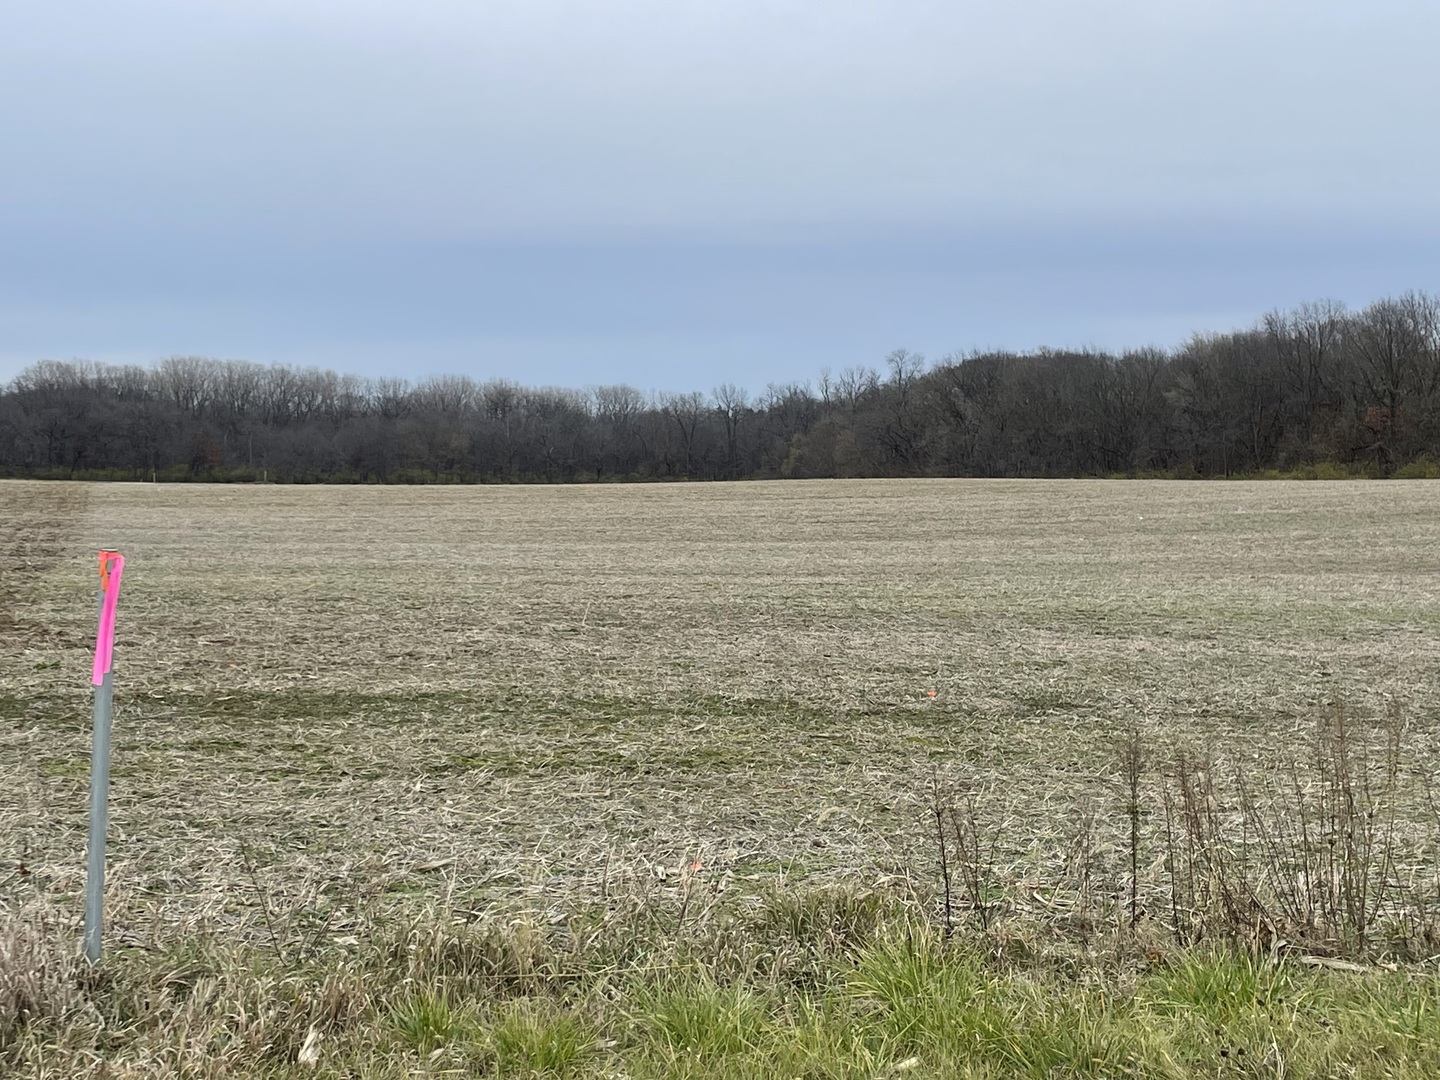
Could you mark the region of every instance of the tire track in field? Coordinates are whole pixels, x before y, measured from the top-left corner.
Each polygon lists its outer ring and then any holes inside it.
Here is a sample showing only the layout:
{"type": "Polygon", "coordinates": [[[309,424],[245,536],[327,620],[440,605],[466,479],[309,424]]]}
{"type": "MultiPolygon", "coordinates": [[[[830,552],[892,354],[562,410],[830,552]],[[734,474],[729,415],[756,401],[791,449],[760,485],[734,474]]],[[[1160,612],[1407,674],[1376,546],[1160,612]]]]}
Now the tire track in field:
{"type": "Polygon", "coordinates": [[[44,628],[24,621],[20,614],[21,602],[26,590],[40,575],[60,561],[67,542],[78,530],[90,500],[90,485],[63,482],[20,481],[0,484],[0,637],[11,643],[44,635],[44,628]]]}

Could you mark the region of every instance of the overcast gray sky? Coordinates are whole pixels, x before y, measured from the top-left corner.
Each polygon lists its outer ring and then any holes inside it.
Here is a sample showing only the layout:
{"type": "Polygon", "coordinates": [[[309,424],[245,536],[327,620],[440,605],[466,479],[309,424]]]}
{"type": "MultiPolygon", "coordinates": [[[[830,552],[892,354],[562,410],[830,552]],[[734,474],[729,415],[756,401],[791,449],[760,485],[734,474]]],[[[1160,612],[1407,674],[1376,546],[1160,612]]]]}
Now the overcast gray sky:
{"type": "Polygon", "coordinates": [[[0,6],[0,379],[40,357],[146,361],[177,353],[321,365],[367,374],[454,372],[569,385],[624,381],[648,389],[705,389],[723,380],[759,387],[881,358],[898,345],[935,356],[969,347],[1175,344],[1191,331],[1247,324],[1266,309],[1329,296],[1357,305],[1407,288],[1440,289],[1440,4],[1430,0],[808,0],[183,0],[54,1],[0,6]]]}

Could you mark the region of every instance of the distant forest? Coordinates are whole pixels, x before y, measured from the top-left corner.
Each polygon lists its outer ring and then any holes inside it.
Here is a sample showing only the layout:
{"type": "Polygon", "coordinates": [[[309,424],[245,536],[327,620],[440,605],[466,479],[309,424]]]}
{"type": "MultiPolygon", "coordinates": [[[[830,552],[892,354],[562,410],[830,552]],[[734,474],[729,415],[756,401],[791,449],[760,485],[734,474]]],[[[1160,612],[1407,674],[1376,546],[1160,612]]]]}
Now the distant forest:
{"type": "Polygon", "coordinates": [[[704,393],[648,394],[624,385],[561,390],[443,375],[417,381],[359,378],[324,370],[178,356],[146,367],[43,360],[0,389],[0,475],[62,478],[321,482],[551,482],[698,479],[942,476],[988,477],[1317,475],[1440,476],[1440,297],[1413,291],[1352,312],[1331,301],[1271,313],[1245,331],[1199,335],[1175,350],[987,352],[948,356],[933,364],[903,349],[890,354],[879,368],[849,367],[807,383],[772,384],[756,394],[728,384],[704,393]]]}

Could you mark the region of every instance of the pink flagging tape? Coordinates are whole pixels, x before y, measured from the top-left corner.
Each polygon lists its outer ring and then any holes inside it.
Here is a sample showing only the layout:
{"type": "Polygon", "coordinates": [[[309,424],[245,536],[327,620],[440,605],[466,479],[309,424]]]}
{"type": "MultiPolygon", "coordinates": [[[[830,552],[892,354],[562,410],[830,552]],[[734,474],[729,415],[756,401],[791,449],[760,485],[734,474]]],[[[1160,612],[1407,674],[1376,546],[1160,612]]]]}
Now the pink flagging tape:
{"type": "Polygon", "coordinates": [[[124,562],[123,556],[116,552],[100,552],[100,571],[104,595],[101,607],[96,649],[92,673],[92,683],[97,686],[101,685],[112,664],[116,611],[124,562]]]}

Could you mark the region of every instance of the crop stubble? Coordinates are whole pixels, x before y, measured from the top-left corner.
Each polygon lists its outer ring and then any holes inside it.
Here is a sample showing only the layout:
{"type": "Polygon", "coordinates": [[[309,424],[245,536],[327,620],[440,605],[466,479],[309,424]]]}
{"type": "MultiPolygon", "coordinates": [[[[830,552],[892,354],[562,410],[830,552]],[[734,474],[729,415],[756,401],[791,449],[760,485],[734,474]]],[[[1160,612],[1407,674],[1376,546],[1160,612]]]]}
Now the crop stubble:
{"type": "Polygon", "coordinates": [[[1326,702],[1343,701],[1361,722],[1399,701],[1410,724],[1411,768],[1433,771],[1440,641],[1440,510],[1426,482],[1267,483],[864,481],[690,486],[354,488],[0,484],[0,552],[9,553],[0,606],[0,821],[0,905],[28,893],[70,898],[79,894],[87,778],[88,653],[94,618],[94,550],[116,546],[128,557],[118,639],[111,890],[116,932],[133,941],[197,920],[259,932],[265,907],[326,911],[326,930],[341,931],[359,905],[390,897],[557,903],[698,863],[713,882],[888,878],[929,871],[924,799],[931,771],[978,795],[1010,846],[998,856],[1017,880],[1062,866],[1078,808],[1119,836],[1119,735],[1136,724],[1161,756],[1185,742],[1252,768],[1277,768],[1308,739],[1326,702]]]}

